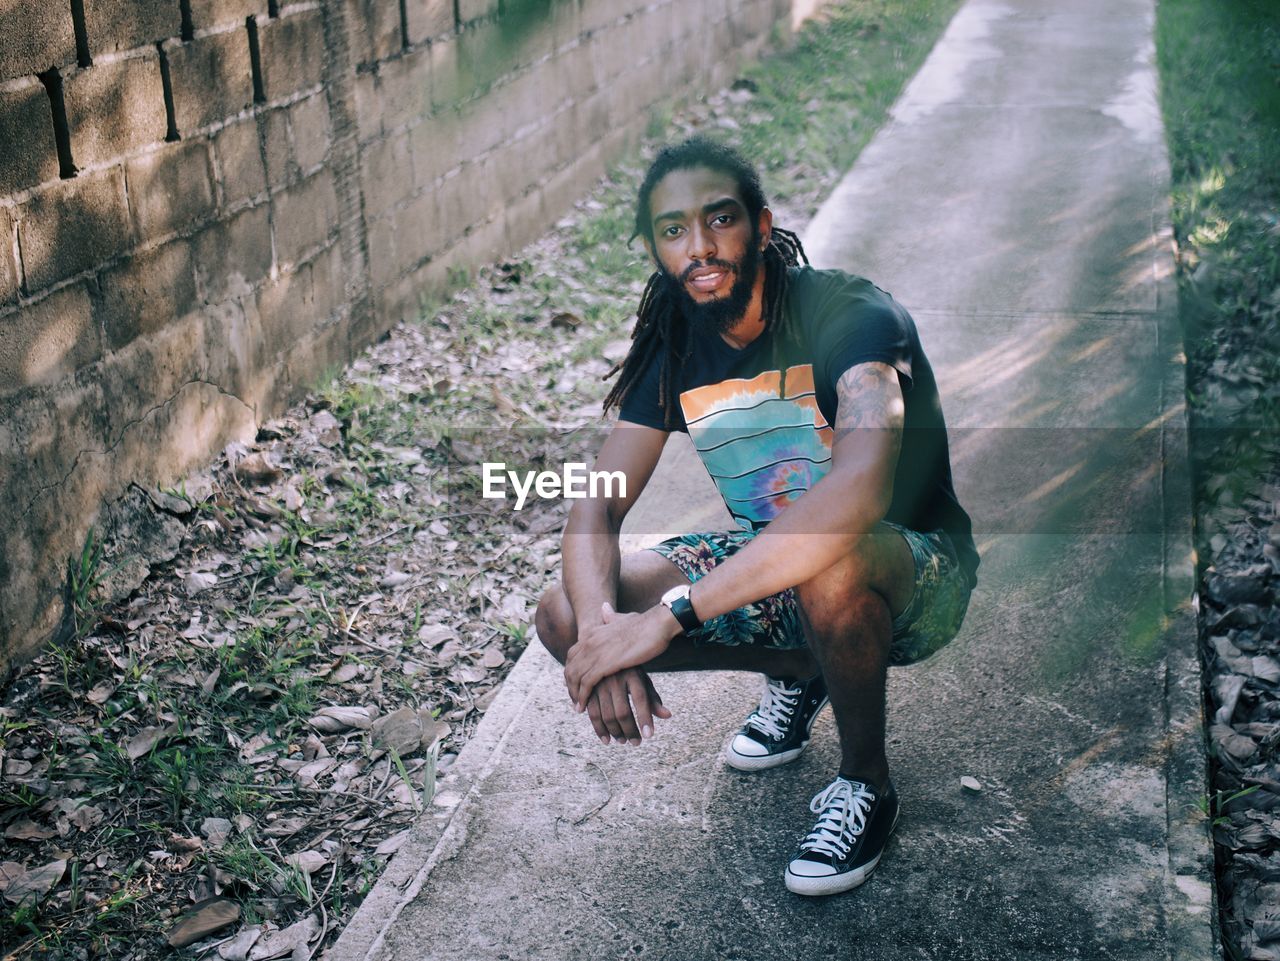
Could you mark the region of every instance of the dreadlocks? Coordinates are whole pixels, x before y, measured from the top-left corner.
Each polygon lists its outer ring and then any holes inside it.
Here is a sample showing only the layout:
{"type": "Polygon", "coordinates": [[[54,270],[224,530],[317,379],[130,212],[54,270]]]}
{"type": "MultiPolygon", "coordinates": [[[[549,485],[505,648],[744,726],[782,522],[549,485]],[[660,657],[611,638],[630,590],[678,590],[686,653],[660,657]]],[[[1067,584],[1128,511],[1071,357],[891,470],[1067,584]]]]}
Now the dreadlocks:
{"type": "MultiPolygon", "coordinates": [[[[673,428],[681,374],[692,347],[693,328],[673,300],[662,271],[655,271],[648,281],[639,306],[628,355],[605,375],[605,379],[622,372],[604,401],[604,412],[621,405],[654,358],[662,351],[659,399],[667,429],[673,428]]],[[[754,228],[766,203],[759,177],[751,165],[732,148],[704,137],[694,137],[677,145],[665,147],[657,154],[640,187],[633,238],[644,235],[652,247],[653,241],[650,195],[658,183],[674,170],[704,167],[733,176],[754,228]]],[[[774,330],[773,361],[781,370],[780,351],[785,341],[798,342],[798,335],[785,308],[790,281],[787,268],[809,261],[796,234],[774,226],[762,258],[765,274],[763,317],[765,331],[774,330]]],[[[785,369],[779,396],[785,391],[785,369]]]]}

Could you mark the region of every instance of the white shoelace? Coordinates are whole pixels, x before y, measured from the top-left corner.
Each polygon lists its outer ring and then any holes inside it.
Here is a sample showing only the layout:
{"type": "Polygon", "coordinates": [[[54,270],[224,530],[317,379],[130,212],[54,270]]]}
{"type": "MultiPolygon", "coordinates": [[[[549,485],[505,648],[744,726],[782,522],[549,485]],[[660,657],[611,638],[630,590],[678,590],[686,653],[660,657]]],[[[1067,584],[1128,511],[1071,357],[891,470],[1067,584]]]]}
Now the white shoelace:
{"type": "Polygon", "coordinates": [[[767,677],[765,691],[759,706],[748,719],[746,723],[772,738],[779,739],[786,735],[785,725],[789,724],[791,718],[798,706],[803,690],[802,686],[789,687],[776,679],[767,677]]]}
{"type": "Polygon", "coordinates": [[[801,843],[799,848],[804,852],[815,851],[838,859],[847,855],[854,839],[865,830],[867,816],[875,796],[863,783],[838,779],[812,799],[811,813],[821,814],[817,824],[801,843]]]}

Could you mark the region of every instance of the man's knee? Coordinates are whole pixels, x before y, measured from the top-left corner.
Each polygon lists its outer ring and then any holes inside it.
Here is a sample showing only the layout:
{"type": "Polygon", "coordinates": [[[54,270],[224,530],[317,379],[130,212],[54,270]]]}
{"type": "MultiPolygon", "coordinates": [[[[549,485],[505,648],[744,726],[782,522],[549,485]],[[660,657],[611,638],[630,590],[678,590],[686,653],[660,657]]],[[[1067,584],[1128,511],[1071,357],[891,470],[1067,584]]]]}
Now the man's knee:
{"type": "Polygon", "coordinates": [[[575,622],[571,605],[561,583],[557,582],[541,596],[535,615],[535,624],[539,638],[546,648],[558,662],[563,663],[576,638],[575,622]]]}
{"type": "Polygon", "coordinates": [[[795,588],[796,598],[810,624],[817,629],[845,630],[856,624],[890,615],[889,599],[883,587],[880,559],[869,537],[864,540],[835,564],[795,588]]]}

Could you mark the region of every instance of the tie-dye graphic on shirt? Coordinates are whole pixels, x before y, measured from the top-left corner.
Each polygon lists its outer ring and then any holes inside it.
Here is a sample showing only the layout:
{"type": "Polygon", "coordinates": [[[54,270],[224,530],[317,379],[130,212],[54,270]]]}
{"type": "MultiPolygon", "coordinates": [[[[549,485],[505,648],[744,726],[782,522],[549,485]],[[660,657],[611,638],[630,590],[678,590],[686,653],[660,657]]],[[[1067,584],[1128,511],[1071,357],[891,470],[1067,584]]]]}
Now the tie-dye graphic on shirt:
{"type": "Polygon", "coordinates": [[[750,379],[732,379],[683,392],[680,399],[690,436],[733,517],[751,529],[764,526],[830,470],[832,431],[817,405],[811,364],[789,367],[786,375],[785,396],[779,396],[780,371],[766,371],[750,379]]]}

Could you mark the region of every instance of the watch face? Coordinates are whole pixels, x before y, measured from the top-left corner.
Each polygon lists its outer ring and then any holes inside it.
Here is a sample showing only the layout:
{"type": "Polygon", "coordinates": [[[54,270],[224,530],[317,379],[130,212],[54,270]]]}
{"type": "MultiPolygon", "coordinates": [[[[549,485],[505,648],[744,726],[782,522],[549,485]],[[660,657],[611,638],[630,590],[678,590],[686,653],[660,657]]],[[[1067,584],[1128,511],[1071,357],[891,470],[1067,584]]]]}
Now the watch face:
{"type": "Polygon", "coordinates": [[[690,592],[690,585],[679,585],[667,591],[661,598],[661,603],[669,607],[673,603],[679,598],[688,596],[690,592]]]}

